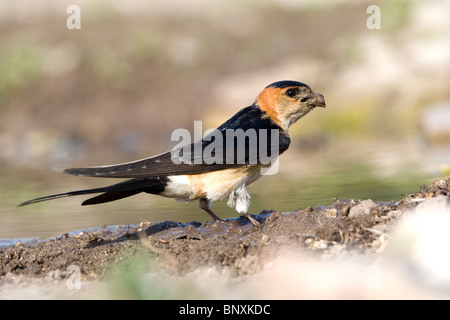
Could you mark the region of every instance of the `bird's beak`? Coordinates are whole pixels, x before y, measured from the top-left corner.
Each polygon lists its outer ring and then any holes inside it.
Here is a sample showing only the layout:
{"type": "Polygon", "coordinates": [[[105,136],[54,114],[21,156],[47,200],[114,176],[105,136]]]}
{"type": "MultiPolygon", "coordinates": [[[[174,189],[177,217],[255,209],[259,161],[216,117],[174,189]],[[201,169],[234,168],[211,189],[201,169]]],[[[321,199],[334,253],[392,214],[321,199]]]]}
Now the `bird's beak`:
{"type": "Polygon", "coordinates": [[[322,107],[322,108],[326,107],[325,100],[323,95],[319,93],[313,93],[307,97],[306,100],[307,104],[312,108],[318,107],[322,107]]]}

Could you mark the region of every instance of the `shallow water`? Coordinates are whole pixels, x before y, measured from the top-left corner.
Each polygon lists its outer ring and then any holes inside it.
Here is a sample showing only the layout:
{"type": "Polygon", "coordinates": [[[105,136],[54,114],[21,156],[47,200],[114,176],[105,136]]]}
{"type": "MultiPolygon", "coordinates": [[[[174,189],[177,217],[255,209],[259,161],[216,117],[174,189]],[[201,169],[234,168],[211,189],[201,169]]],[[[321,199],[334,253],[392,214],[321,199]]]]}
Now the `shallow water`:
{"type": "MultiPolygon", "coordinates": [[[[365,199],[370,198],[375,201],[388,201],[400,199],[403,194],[417,192],[421,184],[428,184],[436,178],[429,169],[430,163],[426,158],[417,158],[414,152],[406,152],[397,148],[375,148],[366,145],[367,150],[363,147],[304,153],[292,152],[280,159],[280,172],[276,175],[263,177],[248,188],[251,198],[251,213],[258,213],[264,210],[290,211],[318,205],[330,205],[334,198],[350,198],[365,199]]],[[[173,200],[146,194],[142,194],[126,199],[102,205],[81,207],[80,204],[86,197],[65,198],[24,207],[16,207],[19,203],[36,197],[73,190],[101,186],[117,180],[94,179],[66,176],[56,172],[33,169],[26,169],[3,165],[0,183],[0,219],[0,238],[46,238],[77,230],[106,225],[129,225],[138,224],[142,221],[161,221],[170,220],[180,222],[198,221],[202,222],[210,220],[209,216],[198,208],[197,202],[181,204],[173,200]]],[[[214,202],[212,210],[223,219],[231,218],[238,215],[234,210],[226,206],[226,201],[214,202]]]]}

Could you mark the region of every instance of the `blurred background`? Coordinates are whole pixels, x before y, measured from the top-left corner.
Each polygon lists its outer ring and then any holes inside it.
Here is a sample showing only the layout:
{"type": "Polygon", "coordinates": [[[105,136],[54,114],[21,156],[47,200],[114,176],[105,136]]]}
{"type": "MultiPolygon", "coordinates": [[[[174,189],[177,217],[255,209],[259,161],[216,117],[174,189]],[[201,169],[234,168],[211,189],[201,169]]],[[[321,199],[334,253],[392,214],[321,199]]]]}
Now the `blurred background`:
{"type": "MultiPolygon", "coordinates": [[[[440,0],[418,1],[375,1],[380,9],[380,29],[368,29],[367,21],[373,15],[366,10],[374,1],[294,1],[243,0],[191,1],[96,0],[92,1],[42,0],[38,2],[16,0],[0,2],[0,238],[50,237],[80,229],[104,225],[135,224],[145,220],[205,221],[210,218],[194,203],[183,205],[172,200],[143,194],[117,202],[91,207],[80,207],[83,197],[69,198],[18,208],[17,204],[35,197],[118,182],[111,180],[66,176],[60,173],[63,168],[109,164],[130,161],[166,151],[177,143],[169,141],[172,131],[177,128],[192,130],[194,120],[203,120],[203,130],[216,127],[242,108],[251,104],[265,86],[277,80],[299,80],[325,96],[327,108],[313,111],[290,129],[292,143],[289,151],[281,157],[279,174],[265,177],[248,188],[252,198],[251,214],[266,209],[285,211],[330,204],[334,197],[389,201],[398,199],[439,177],[448,177],[450,170],[450,2],[440,0]],[[71,19],[67,7],[79,5],[81,29],[68,29],[66,22],[71,19]]],[[[213,210],[223,218],[238,216],[224,201],[213,204],[213,210]]]]}

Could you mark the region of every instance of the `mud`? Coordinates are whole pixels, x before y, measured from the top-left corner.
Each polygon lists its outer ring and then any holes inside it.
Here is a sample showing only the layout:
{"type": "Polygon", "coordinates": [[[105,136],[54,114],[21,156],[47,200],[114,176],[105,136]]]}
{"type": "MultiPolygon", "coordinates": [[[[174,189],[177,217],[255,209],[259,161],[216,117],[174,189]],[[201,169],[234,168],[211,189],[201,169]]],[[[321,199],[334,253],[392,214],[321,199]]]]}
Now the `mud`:
{"type": "Polygon", "coordinates": [[[262,266],[284,249],[301,250],[308,255],[322,259],[334,258],[357,252],[369,259],[374,257],[382,250],[391,228],[408,212],[426,199],[441,196],[450,197],[450,179],[445,180],[439,179],[432,183],[429,187],[422,185],[417,193],[406,195],[402,200],[396,201],[375,203],[371,200],[343,199],[334,199],[333,205],[312,207],[290,212],[265,211],[253,216],[262,224],[262,228],[256,228],[245,218],[241,217],[220,222],[208,222],[203,224],[196,222],[181,224],[173,221],[155,222],[143,222],[135,226],[112,226],[76,232],[41,241],[21,242],[0,249],[0,281],[19,275],[35,278],[67,278],[69,265],[79,266],[82,279],[97,280],[124,267],[129,260],[152,261],[151,268],[161,270],[175,276],[182,276],[203,267],[227,270],[233,276],[254,274],[260,271],[262,266]]]}

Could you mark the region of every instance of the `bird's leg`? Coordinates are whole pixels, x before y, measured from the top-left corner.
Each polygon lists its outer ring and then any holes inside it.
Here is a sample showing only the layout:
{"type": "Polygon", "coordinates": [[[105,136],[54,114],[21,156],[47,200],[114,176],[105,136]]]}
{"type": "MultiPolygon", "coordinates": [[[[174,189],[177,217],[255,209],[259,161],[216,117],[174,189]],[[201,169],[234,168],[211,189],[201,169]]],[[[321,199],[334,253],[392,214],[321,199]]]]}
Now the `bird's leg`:
{"type": "Polygon", "coordinates": [[[261,228],[263,226],[260,223],[247,212],[245,213],[243,213],[245,217],[249,219],[253,225],[253,226],[257,228],[261,228]]]}
{"type": "Polygon", "coordinates": [[[221,221],[223,220],[216,215],[213,212],[210,208],[211,203],[208,199],[204,198],[200,199],[199,200],[199,207],[205,211],[211,216],[214,221],[221,221]]]}
{"type": "Polygon", "coordinates": [[[248,211],[250,204],[250,196],[247,191],[244,184],[237,189],[232,192],[229,197],[227,204],[228,206],[233,207],[241,214],[248,218],[255,227],[260,228],[261,224],[248,213],[248,211]]]}

